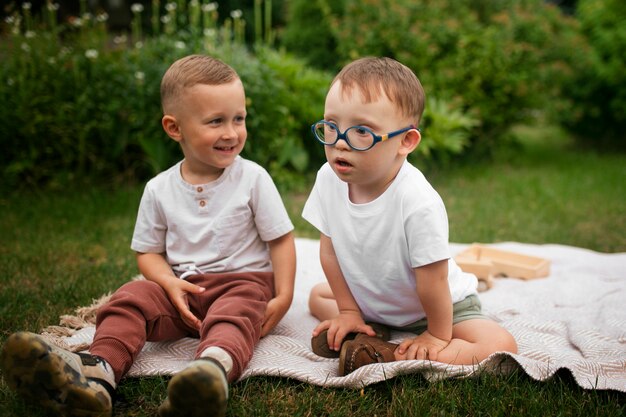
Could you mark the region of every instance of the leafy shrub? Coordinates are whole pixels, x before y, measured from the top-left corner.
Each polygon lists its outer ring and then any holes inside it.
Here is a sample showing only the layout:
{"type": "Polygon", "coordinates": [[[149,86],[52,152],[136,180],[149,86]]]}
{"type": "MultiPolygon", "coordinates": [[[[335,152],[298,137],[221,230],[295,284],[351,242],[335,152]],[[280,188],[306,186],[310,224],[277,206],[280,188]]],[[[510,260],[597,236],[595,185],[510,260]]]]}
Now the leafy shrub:
{"type": "MultiPolygon", "coordinates": [[[[282,187],[297,185],[308,167],[306,125],[322,113],[325,91],[330,80],[328,74],[308,69],[302,61],[259,45],[258,58],[247,49],[241,39],[242,22],[232,19],[222,26],[217,25],[216,13],[190,9],[183,23],[174,8],[167,11],[169,18],[157,26],[158,35],[148,38],[142,37],[140,24],[133,24],[133,34],[113,38],[105,29],[106,16],[82,16],[62,25],[54,21],[53,10],[36,22],[30,15],[29,9],[25,8],[7,20],[10,33],[0,47],[3,64],[0,68],[0,142],[4,150],[0,159],[4,183],[15,186],[20,181],[30,184],[54,183],[74,180],[84,177],[106,178],[117,177],[143,180],[168,167],[182,156],[176,143],[162,132],[159,87],[162,74],[174,60],[192,53],[207,53],[228,62],[239,72],[246,88],[249,115],[248,123],[249,141],[242,154],[266,167],[282,187]],[[191,18],[203,15],[200,21],[191,18]]],[[[134,7],[135,20],[141,19],[142,8],[134,7]]]]}
{"type": "Polygon", "coordinates": [[[341,68],[342,62],[336,54],[337,46],[337,40],[331,29],[331,16],[343,15],[344,0],[328,2],[324,0],[295,0],[289,2],[286,10],[288,23],[281,35],[280,40],[281,44],[290,51],[297,54],[305,59],[309,65],[318,68],[336,71],[341,68]]]}
{"type": "Polygon", "coordinates": [[[591,59],[582,64],[574,77],[570,78],[565,93],[572,101],[572,107],[560,113],[560,118],[569,130],[584,143],[606,147],[626,149],[626,66],[626,3],[619,0],[580,0],[577,5],[576,14],[581,23],[583,33],[589,39],[592,49],[589,53],[591,59]]]}
{"type": "MultiPolygon", "coordinates": [[[[506,131],[513,125],[532,120],[536,109],[560,108],[561,80],[572,73],[574,64],[585,54],[585,40],[578,36],[575,22],[561,14],[557,8],[546,4],[541,0],[517,0],[505,2],[494,0],[480,0],[465,2],[449,0],[416,2],[411,0],[342,0],[344,7],[331,9],[329,27],[338,49],[323,51],[343,64],[355,58],[366,55],[389,56],[397,59],[412,68],[419,76],[428,94],[443,99],[478,121],[471,133],[471,145],[479,152],[486,152],[502,144],[506,131]]],[[[294,20],[288,23],[300,29],[307,22],[294,20]]],[[[326,0],[317,0],[312,7],[333,3],[326,0]]],[[[308,43],[312,49],[318,46],[312,38],[308,43]]],[[[313,56],[314,52],[308,51],[306,56],[313,56]]]]}
{"type": "Polygon", "coordinates": [[[447,163],[451,155],[456,155],[461,154],[470,142],[470,132],[479,124],[478,120],[463,112],[459,109],[455,109],[451,104],[441,99],[431,97],[427,102],[424,112],[421,124],[424,138],[415,152],[409,157],[416,161],[425,157],[435,159],[435,162],[442,163],[447,163]]]}

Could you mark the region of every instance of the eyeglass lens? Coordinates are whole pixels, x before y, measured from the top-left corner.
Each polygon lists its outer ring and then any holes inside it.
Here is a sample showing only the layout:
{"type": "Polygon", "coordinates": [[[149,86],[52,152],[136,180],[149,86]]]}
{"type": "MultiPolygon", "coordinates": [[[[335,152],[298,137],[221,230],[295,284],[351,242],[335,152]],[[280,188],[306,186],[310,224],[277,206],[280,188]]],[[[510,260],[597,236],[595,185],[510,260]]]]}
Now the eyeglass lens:
{"type": "MultiPolygon", "coordinates": [[[[346,132],[349,144],[356,149],[363,149],[368,148],[373,144],[374,140],[372,133],[364,129],[356,127],[351,127],[346,132]]],[[[318,123],[315,128],[315,135],[326,144],[333,144],[337,141],[338,131],[334,126],[327,123],[318,123]]]]}

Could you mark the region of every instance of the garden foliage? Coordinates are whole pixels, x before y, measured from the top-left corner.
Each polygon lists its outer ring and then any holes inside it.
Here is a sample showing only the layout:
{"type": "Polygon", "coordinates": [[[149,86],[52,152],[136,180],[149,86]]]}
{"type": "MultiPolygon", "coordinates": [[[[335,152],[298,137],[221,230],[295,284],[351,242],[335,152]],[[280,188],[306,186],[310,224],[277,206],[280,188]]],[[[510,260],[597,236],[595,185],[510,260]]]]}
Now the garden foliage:
{"type": "MultiPolygon", "coordinates": [[[[444,100],[450,108],[476,120],[471,132],[471,147],[480,152],[492,151],[502,146],[511,125],[533,121],[537,111],[559,111],[566,106],[561,95],[563,83],[585,62],[589,48],[578,30],[576,22],[542,0],[486,0],[464,1],[449,0],[427,1],[399,0],[296,0],[292,6],[285,47],[303,54],[311,64],[333,65],[317,58],[323,48],[326,55],[340,65],[357,57],[366,55],[391,56],[411,67],[418,75],[427,92],[427,110],[430,98],[436,97],[434,104],[444,100]],[[310,23],[316,13],[325,23],[305,31],[299,29],[310,23]],[[310,45],[305,50],[301,45],[310,45]],[[335,43],[337,48],[329,49],[335,43]]],[[[425,142],[428,138],[429,127],[424,125],[425,142]]]]}
{"type": "Polygon", "coordinates": [[[20,2],[1,26],[0,67],[0,169],[5,185],[63,183],[85,177],[145,180],[182,157],[177,145],[163,133],[160,124],[159,85],[162,74],[174,60],[190,53],[207,53],[224,60],[239,71],[247,91],[249,140],[242,154],[266,167],[282,188],[303,184],[303,178],[324,163],[323,147],[311,138],[309,125],[323,117],[323,103],[329,83],[337,70],[354,58],[367,55],[392,56],[415,70],[426,90],[427,102],[421,126],[424,140],[411,158],[442,161],[471,149],[470,155],[495,153],[508,143],[508,130],[515,125],[553,116],[587,142],[626,145],[622,135],[626,127],[626,39],[624,2],[616,0],[580,0],[575,15],[568,17],[544,0],[415,1],[411,0],[230,0],[217,3],[206,0],[148,0],[132,5],[132,31],[113,34],[107,27],[107,14],[87,9],[88,0],[80,0],[81,12],[67,21],[58,22],[58,6],[50,0],[35,17],[29,2],[20,2]]]}
{"type": "Polygon", "coordinates": [[[307,142],[314,143],[307,127],[323,115],[323,101],[331,76],[324,72],[308,68],[303,61],[260,44],[251,52],[243,42],[243,22],[237,13],[218,25],[216,4],[202,5],[191,0],[182,18],[175,3],[169,3],[151,29],[154,33],[151,37],[144,36],[142,23],[147,12],[141,5],[133,5],[134,20],[132,33],[114,36],[106,31],[106,15],[84,13],[62,25],[56,21],[54,5],[50,4],[37,19],[30,15],[30,7],[24,7],[8,19],[7,32],[0,51],[3,61],[0,71],[0,135],[4,151],[0,157],[3,180],[9,184],[65,183],[82,177],[146,179],[169,166],[182,157],[177,144],[166,136],[160,125],[161,112],[159,92],[160,80],[167,67],[176,59],[192,53],[208,53],[232,65],[239,73],[245,86],[248,100],[248,142],[242,155],[267,167],[281,187],[300,185],[306,170],[311,168],[307,142]]]}
{"type": "Polygon", "coordinates": [[[592,46],[590,58],[570,80],[564,92],[571,100],[572,108],[560,114],[560,119],[573,135],[585,144],[599,144],[603,147],[626,149],[626,3],[622,0],[579,0],[576,11],[576,15],[582,27],[582,31],[592,46]]]}

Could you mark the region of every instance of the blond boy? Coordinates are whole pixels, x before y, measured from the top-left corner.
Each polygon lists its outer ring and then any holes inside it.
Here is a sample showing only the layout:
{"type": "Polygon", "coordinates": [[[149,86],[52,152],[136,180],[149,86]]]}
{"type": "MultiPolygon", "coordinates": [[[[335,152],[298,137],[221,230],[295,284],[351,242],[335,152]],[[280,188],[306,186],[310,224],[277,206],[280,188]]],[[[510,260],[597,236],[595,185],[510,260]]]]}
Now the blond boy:
{"type": "Polygon", "coordinates": [[[89,354],[78,355],[50,345],[36,335],[23,332],[10,336],[3,348],[0,361],[8,384],[20,393],[50,409],[68,415],[111,416],[113,390],[132,365],[146,341],[176,340],[185,337],[200,338],[193,362],[169,381],[168,397],[158,410],[161,416],[225,416],[229,383],[238,379],[250,360],[256,343],[274,327],[287,311],[292,301],[295,272],[295,248],[291,223],[278,193],[268,173],[258,165],[239,157],[247,139],[245,92],[240,78],[230,66],[209,56],[193,55],[177,60],[166,72],[161,83],[162,125],[166,133],[181,146],[184,159],[148,182],[141,201],[131,247],[137,254],[138,267],[146,280],[129,282],[116,291],[109,302],[98,311],[95,336],[89,354]]]}

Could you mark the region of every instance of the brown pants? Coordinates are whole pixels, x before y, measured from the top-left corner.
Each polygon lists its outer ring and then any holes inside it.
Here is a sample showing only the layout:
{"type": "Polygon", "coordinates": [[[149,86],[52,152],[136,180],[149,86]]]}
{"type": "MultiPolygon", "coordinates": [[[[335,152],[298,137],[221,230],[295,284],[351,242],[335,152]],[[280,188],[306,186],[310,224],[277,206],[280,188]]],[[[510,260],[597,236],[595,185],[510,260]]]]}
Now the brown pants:
{"type": "Polygon", "coordinates": [[[262,324],[267,304],[273,295],[273,272],[246,272],[194,275],[186,280],[206,289],[202,294],[188,294],[188,301],[191,312],[203,321],[199,331],[186,325],[162,288],[156,283],[149,281],[133,281],[122,286],[113,295],[108,303],[97,312],[96,332],[89,352],[105,359],[113,368],[117,383],[127,373],[146,341],[154,342],[180,339],[184,337],[200,337],[200,342],[195,357],[211,346],[220,347],[230,354],[233,361],[233,368],[227,377],[230,382],[237,380],[251,359],[254,348],[260,338],[262,324]]]}

